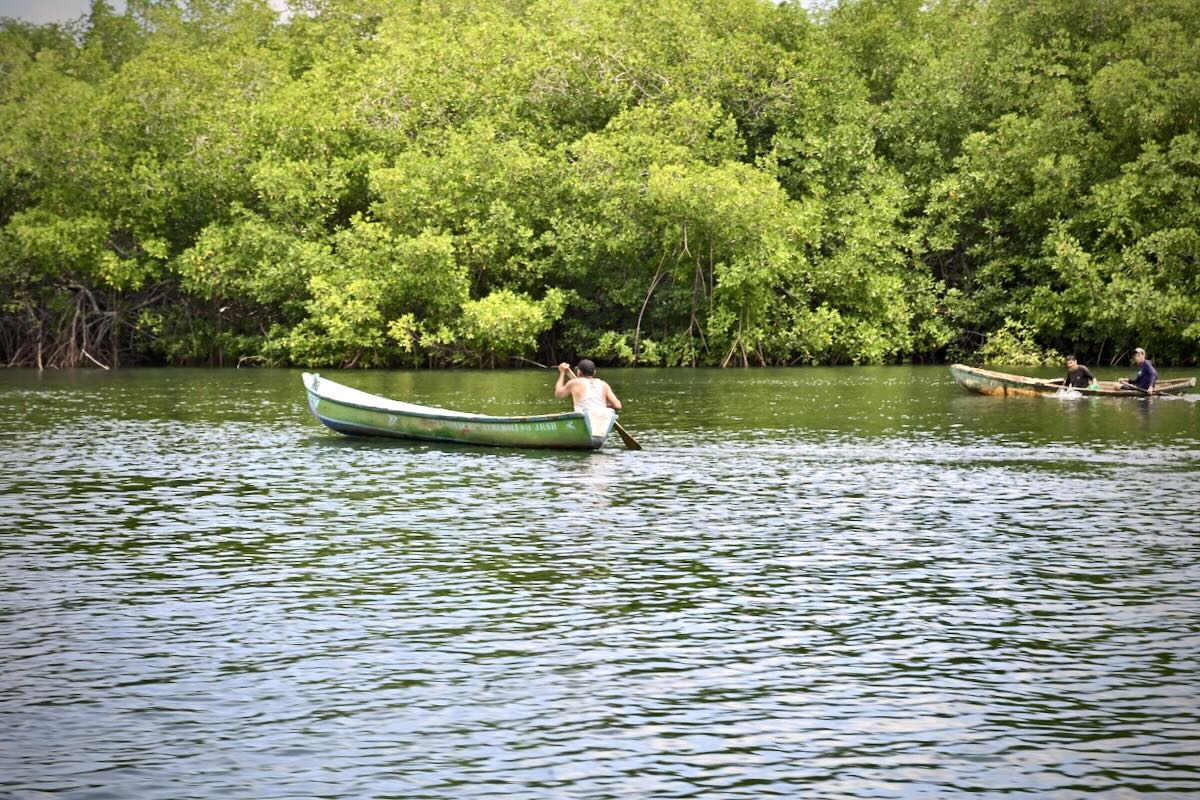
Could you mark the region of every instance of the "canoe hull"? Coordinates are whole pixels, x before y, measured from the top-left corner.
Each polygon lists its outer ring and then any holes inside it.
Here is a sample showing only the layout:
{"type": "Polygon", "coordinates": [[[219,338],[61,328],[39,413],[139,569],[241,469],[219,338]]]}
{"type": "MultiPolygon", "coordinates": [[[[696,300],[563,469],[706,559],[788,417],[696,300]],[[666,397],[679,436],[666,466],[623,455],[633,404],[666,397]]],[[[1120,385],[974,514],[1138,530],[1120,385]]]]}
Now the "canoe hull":
{"type": "MultiPolygon", "coordinates": [[[[949,368],[953,378],[964,388],[976,394],[998,396],[1056,396],[1067,390],[1063,383],[971,367],[956,363],[949,368]]],[[[1121,389],[1116,382],[1101,381],[1098,389],[1070,389],[1080,395],[1112,397],[1147,397],[1146,393],[1137,390],[1121,389]]],[[[1153,394],[1181,394],[1195,386],[1196,378],[1161,380],[1153,390],[1153,394]]]]}
{"type": "Polygon", "coordinates": [[[445,409],[412,405],[357,391],[311,373],[303,373],[309,410],[317,420],[331,429],[347,435],[376,436],[422,441],[519,448],[597,449],[603,445],[615,422],[615,414],[590,415],[581,411],[547,415],[502,417],[457,412],[445,409]]]}

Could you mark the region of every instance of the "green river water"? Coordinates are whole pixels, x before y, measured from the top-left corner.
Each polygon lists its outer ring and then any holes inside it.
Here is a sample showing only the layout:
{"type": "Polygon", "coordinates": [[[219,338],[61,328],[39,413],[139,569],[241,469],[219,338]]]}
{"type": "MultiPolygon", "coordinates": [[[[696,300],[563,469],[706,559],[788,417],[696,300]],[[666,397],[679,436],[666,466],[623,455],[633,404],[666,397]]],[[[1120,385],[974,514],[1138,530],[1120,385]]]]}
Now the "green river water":
{"type": "MultiPolygon", "coordinates": [[[[1186,398],[984,398],[961,391],[943,366],[827,369],[601,370],[627,405],[620,421],[646,448],[627,452],[615,435],[600,452],[537,452],[347,438],[324,429],[308,415],[298,370],[0,371],[0,798],[1003,798],[1200,797],[1200,402],[1186,398]]],[[[322,372],[338,381],[398,399],[492,414],[544,413],[565,408],[551,397],[553,373],[533,369],[489,372],[322,372]]]]}

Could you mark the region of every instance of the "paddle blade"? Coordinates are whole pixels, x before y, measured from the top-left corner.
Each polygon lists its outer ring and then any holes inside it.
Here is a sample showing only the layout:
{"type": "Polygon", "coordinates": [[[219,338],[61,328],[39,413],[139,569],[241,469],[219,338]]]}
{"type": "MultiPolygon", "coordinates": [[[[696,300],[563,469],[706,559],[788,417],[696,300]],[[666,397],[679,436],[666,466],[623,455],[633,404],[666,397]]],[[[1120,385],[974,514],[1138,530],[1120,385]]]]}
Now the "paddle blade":
{"type": "Polygon", "coordinates": [[[639,442],[620,425],[620,423],[613,423],[618,434],[624,443],[627,449],[634,450],[641,450],[642,448],[639,442]]]}

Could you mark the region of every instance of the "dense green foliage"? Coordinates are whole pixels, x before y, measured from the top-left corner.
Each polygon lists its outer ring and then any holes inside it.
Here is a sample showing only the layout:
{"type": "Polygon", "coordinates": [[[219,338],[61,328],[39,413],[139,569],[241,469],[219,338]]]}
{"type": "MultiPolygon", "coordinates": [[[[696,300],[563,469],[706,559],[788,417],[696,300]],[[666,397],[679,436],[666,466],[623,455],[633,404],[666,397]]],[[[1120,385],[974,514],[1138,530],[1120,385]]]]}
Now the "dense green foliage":
{"type": "Polygon", "coordinates": [[[553,361],[579,354],[620,364],[884,363],[905,359],[1041,360],[1071,349],[1090,363],[1107,363],[1141,344],[1161,363],[1200,363],[1200,5],[1191,0],[856,0],[816,12],[766,0],[307,0],[280,18],[261,0],[131,0],[124,15],[95,0],[90,15],[67,27],[0,23],[0,358],[10,364],[255,363],[315,365],[498,365],[522,357],[553,361]]]}

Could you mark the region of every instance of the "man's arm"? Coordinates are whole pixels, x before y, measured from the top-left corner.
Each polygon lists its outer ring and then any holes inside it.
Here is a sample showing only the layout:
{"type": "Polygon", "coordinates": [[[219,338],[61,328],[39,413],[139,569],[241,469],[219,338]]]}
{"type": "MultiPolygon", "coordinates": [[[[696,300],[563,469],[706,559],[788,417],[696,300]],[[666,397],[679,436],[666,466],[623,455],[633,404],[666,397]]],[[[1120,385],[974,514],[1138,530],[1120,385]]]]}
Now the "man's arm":
{"type": "Polygon", "coordinates": [[[605,399],[607,404],[612,408],[618,411],[622,410],[623,407],[621,401],[616,396],[609,385],[605,381],[605,399]]]}
{"type": "Polygon", "coordinates": [[[566,376],[570,368],[568,364],[564,363],[560,363],[558,367],[559,373],[554,392],[555,398],[560,399],[570,396],[572,393],[566,376]]]}

